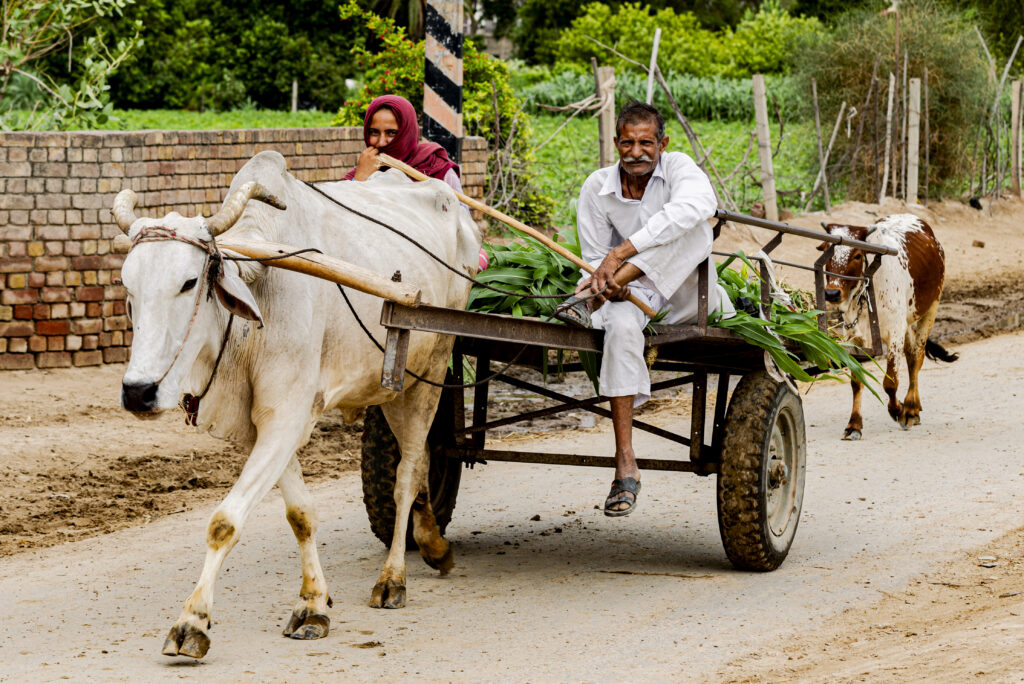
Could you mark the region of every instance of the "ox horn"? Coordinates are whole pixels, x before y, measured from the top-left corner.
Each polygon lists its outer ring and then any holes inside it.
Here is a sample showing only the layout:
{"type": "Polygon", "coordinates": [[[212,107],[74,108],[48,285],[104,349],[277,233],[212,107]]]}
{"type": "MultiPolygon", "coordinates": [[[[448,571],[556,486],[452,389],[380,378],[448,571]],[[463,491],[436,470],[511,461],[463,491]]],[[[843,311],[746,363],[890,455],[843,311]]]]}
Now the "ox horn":
{"type": "Polygon", "coordinates": [[[254,181],[250,181],[239,188],[227,198],[219,211],[208,220],[207,224],[212,236],[216,237],[233,226],[241,215],[249,199],[256,199],[276,208],[284,210],[286,205],[273,195],[262,185],[254,181]]]}
{"type": "Polygon", "coordinates": [[[127,234],[131,226],[138,218],[134,212],[134,209],[138,201],[138,196],[132,189],[124,189],[119,192],[115,198],[112,209],[112,213],[118,226],[127,234]]]}

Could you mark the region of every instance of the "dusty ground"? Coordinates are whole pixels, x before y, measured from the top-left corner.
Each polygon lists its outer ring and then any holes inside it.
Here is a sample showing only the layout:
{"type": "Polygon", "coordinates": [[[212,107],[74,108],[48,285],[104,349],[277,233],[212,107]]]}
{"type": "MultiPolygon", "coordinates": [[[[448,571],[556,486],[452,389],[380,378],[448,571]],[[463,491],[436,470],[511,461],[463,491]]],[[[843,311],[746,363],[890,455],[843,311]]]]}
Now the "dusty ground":
{"type": "MultiPolygon", "coordinates": [[[[152,422],[137,421],[119,409],[117,395],[122,367],[0,373],[0,442],[4,455],[0,471],[0,557],[79,539],[203,507],[221,496],[240,470],[245,455],[230,446],[189,430],[177,413],[152,422]]],[[[977,554],[967,554],[866,610],[861,607],[828,624],[828,629],[794,637],[779,651],[766,650],[719,673],[721,678],[757,681],[837,681],[930,679],[920,667],[929,664],[963,667],[964,677],[999,671],[998,681],[1010,676],[1014,650],[1004,647],[1012,641],[1020,652],[1024,607],[1018,591],[1024,591],[1021,533],[1013,534],[988,548],[999,561],[998,581],[977,566],[977,554]],[[981,630],[999,636],[973,648],[969,660],[956,644],[969,632],[981,630]]],[[[1024,274],[1024,205],[1009,201],[981,212],[952,203],[917,212],[932,224],[947,253],[947,285],[934,336],[954,346],[1019,326],[1024,305],[1019,282],[1024,274]]],[[[345,426],[337,414],[329,414],[317,427],[312,441],[300,457],[307,478],[314,483],[336,478],[358,466],[359,425],[345,426]]],[[[837,208],[831,217],[818,214],[798,218],[794,223],[815,228],[820,220],[866,223],[903,207],[853,204],[837,208]]],[[[807,263],[817,256],[813,242],[788,237],[776,256],[807,263]]],[[[668,395],[647,409],[650,416],[677,414],[683,402],[668,395]]],[[[572,415],[554,423],[526,426],[530,429],[590,427],[588,416],[572,415]]],[[[754,244],[745,234],[727,234],[723,244],[749,248],[754,244]]],[[[543,403],[509,392],[497,403],[543,403]]],[[[799,282],[803,275],[783,271],[785,279],[799,282]]]]}

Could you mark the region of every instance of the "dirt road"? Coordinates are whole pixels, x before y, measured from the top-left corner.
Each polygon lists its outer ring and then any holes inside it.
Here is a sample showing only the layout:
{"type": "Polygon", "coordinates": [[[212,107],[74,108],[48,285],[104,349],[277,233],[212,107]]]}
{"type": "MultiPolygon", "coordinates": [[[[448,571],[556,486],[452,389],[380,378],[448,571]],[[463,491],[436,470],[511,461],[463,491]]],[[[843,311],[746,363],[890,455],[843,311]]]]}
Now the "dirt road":
{"type": "MultiPolygon", "coordinates": [[[[604,681],[621,680],[878,681],[915,679],[939,671],[944,680],[1017,681],[1023,669],[1024,568],[1020,562],[1024,498],[1024,469],[1019,456],[1024,334],[1012,334],[963,345],[961,361],[947,367],[927,362],[922,375],[923,425],[902,433],[879,404],[865,402],[865,440],[851,443],[838,440],[849,410],[847,386],[817,385],[804,399],[809,441],[805,509],[793,550],[781,570],[766,575],[732,571],[720,546],[714,510],[714,480],[682,474],[646,473],[639,511],[627,519],[607,519],[594,507],[606,493],[608,474],[599,470],[493,464],[467,471],[449,536],[456,545],[456,569],[443,579],[409,554],[409,607],[400,611],[375,611],[366,605],[384,550],[367,529],[356,472],[314,486],[322,521],[319,539],[334,605],[328,639],[298,643],[279,636],[299,586],[297,553],[276,492],[259,507],[219,580],[210,655],[198,663],[159,656],[160,644],[199,574],[207,506],[155,519],[149,524],[57,547],[28,550],[0,559],[0,592],[5,598],[5,619],[0,626],[0,680],[273,681],[412,679],[438,681],[604,681]],[[980,556],[995,556],[993,568],[978,568],[980,556]]],[[[611,443],[607,428],[598,427],[530,441],[529,448],[600,453],[611,443]]],[[[663,458],[682,454],[642,436],[638,449],[663,458]]],[[[649,419],[666,424],[683,419],[664,410],[649,419]]]]}

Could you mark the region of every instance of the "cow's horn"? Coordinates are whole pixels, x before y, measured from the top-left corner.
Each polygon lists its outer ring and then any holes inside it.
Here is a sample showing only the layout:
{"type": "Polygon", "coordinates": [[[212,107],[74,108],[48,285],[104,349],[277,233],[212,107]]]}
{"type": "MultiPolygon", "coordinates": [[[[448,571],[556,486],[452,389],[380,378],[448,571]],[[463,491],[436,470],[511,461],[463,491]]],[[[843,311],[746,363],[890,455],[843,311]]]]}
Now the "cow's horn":
{"type": "Polygon", "coordinates": [[[207,221],[210,232],[215,237],[229,229],[238,219],[241,215],[247,202],[251,199],[256,199],[276,208],[284,210],[286,206],[263,186],[255,181],[250,181],[239,188],[226,199],[220,210],[207,221]]]}
{"type": "Polygon", "coordinates": [[[137,194],[132,189],[122,189],[115,198],[112,209],[112,213],[118,226],[127,234],[131,226],[138,218],[133,212],[138,200],[137,194]]]}

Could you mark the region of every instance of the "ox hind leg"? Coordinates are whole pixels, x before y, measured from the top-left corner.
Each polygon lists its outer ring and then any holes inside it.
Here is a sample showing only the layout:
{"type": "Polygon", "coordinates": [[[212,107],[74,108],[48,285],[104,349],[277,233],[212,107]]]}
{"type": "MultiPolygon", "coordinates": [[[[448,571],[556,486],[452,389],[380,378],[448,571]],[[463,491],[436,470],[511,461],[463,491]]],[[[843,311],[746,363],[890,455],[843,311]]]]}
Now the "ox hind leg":
{"type": "Polygon", "coordinates": [[[842,440],[860,440],[862,436],[863,420],[861,412],[861,402],[863,385],[855,378],[851,378],[850,384],[852,389],[853,397],[851,416],[844,432],[842,440]]]}
{"type": "Polygon", "coordinates": [[[277,420],[268,420],[259,425],[257,441],[235,485],[211,516],[207,529],[207,551],[203,569],[196,587],[185,603],[178,619],[170,631],[163,645],[162,654],[170,656],[181,655],[201,659],[206,653],[210,645],[209,630],[211,623],[214,590],[217,577],[227,555],[240,538],[242,527],[256,505],[281,477],[297,449],[308,435],[310,427],[307,423],[297,425],[293,417],[282,416],[277,420]]]}
{"type": "Polygon", "coordinates": [[[926,345],[938,310],[938,302],[936,302],[915,325],[908,327],[905,345],[905,353],[908,369],[908,387],[901,411],[897,420],[904,429],[920,424],[920,418],[921,404],[918,386],[918,375],[925,359],[926,345]]]}
{"type": "Polygon", "coordinates": [[[296,639],[316,639],[328,636],[330,621],[325,609],[332,605],[326,586],[326,582],[317,552],[315,535],[317,527],[317,517],[310,494],[304,482],[298,460],[293,456],[278,482],[286,508],[286,517],[294,533],[300,549],[302,580],[299,600],[283,632],[284,636],[296,639]]]}
{"type": "Polygon", "coordinates": [[[406,601],[406,575],[405,562],[406,540],[410,510],[413,515],[413,533],[422,555],[429,565],[446,574],[454,564],[450,544],[442,536],[429,503],[428,484],[429,460],[427,445],[427,438],[441,390],[418,382],[393,401],[381,407],[398,442],[401,458],[397,471],[394,496],[396,507],[394,532],[387,558],[378,580],[371,593],[370,606],[381,608],[402,608],[406,601]]]}

